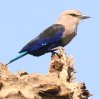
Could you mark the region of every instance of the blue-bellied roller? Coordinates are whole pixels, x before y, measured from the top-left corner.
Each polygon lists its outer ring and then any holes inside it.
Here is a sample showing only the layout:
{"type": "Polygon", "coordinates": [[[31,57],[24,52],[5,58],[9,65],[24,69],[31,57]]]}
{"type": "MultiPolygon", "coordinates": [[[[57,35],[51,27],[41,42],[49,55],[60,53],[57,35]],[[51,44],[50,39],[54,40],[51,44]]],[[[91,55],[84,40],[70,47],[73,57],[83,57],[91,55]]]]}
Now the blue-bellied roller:
{"type": "Polygon", "coordinates": [[[40,56],[46,53],[56,51],[54,50],[58,50],[56,48],[60,46],[64,47],[66,45],[76,36],[77,32],[77,27],[80,21],[81,20],[86,19],[91,17],[88,16],[83,14],[79,11],[75,10],[66,10],[68,11],[64,11],[63,14],[62,12],[58,19],[55,23],[55,24],[52,25],[39,34],[38,36],[33,39],[27,44],[23,47],[19,53],[19,55],[13,59],[8,62],[10,63],[7,63],[7,65],[26,55],[29,54],[35,56],[40,56]]]}

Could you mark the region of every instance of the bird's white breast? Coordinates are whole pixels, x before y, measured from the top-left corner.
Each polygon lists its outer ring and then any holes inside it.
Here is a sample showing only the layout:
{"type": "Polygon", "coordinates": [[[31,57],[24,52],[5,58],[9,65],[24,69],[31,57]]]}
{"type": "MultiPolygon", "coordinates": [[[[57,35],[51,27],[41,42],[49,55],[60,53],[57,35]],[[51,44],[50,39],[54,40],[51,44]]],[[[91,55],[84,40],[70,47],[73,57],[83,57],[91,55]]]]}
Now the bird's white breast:
{"type": "Polygon", "coordinates": [[[65,31],[65,33],[63,35],[62,42],[63,46],[67,45],[75,36],[77,33],[76,29],[70,32],[71,31],[65,31]]]}

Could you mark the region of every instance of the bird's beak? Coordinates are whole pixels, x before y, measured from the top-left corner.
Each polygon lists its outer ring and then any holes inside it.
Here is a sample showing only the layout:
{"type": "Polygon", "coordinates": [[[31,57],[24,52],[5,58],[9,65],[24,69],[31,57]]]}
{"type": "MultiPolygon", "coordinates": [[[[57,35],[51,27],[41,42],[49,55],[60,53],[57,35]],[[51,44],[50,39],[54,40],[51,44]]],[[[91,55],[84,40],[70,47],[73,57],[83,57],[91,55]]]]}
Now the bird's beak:
{"type": "Polygon", "coordinates": [[[82,19],[87,19],[92,17],[85,15],[84,15],[79,15],[79,18],[82,19]]]}

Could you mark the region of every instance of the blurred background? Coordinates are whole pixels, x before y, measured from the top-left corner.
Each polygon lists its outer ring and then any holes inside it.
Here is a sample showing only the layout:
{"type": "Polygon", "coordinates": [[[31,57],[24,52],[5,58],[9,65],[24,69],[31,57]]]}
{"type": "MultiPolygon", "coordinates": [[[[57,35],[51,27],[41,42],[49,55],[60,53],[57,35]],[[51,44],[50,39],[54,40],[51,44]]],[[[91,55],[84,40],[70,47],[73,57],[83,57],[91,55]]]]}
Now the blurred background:
{"type": "MultiPolygon", "coordinates": [[[[99,99],[100,92],[99,89],[100,80],[98,80],[98,78],[100,74],[100,35],[99,31],[100,27],[100,10],[99,12],[100,6],[100,1],[98,0],[69,0],[48,0],[50,1],[44,0],[0,0],[0,62],[5,64],[10,60],[15,57],[23,46],[28,42],[35,37],[42,31],[46,28],[54,23],[62,11],[66,10],[73,9],[79,10],[85,14],[86,14],[92,17],[91,18],[86,20],[82,21],[78,28],[78,33],[77,35],[70,44],[65,47],[67,55],[73,55],[75,60],[75,65],[77,80],[81,82],[85,82],[87,87],[94,96],[93,96],[88,99],[99,99]]],[[[51,56],[51,52],[40,57],[35,57],[28,55],[9,65],[9,69],[13,72],[15,73],[19,70],[23,70],[28,72],[29,73],[35,73],[35,72],[43,74],[47,73],[50,60],[51,56]]]]}

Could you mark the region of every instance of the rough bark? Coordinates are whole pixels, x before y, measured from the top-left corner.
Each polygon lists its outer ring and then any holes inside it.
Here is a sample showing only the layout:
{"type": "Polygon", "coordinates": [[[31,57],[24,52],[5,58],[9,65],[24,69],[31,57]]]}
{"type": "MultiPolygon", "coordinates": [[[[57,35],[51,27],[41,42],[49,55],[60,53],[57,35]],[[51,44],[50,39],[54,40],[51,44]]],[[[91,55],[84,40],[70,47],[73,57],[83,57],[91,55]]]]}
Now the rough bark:
{"type": "Polygon", "coordinates": [[[67,56],[65,53],[63,48],[59,47],[59,53],[53,53],[51,57],[51,63],[50,61],[49,71],[47,74],[43,75],[35,73],[36,74],[28,74],[27,72],[21,71],[16,74],[14,74],[9,71],[7,66],[3,64],[0,64],[0,99],[89,99],[87,98],[91,95],[89,92],[86,88],[85,83],[80,83],[77,81],[76,80],[74,75],[75,71],[73,67],[74,62],[72,56],[67,56]]]}

